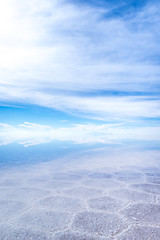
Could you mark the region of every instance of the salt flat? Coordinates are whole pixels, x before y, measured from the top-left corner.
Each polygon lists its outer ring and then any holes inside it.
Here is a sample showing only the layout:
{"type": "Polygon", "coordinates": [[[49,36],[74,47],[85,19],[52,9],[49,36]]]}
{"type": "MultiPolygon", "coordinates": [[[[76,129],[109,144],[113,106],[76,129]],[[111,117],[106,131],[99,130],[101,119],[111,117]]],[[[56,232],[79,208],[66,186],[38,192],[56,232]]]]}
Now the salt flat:
{"type": "Polygon", "coordinates": [[[87,240],[105,240],[109,239],[120,240],[145,240],[149,239],[156,240],[160,239],[160,165],[159,163],[160,151],[122,151],[118,150],[107,153],[103,148],[102,150],[84,152],[78,155],[69,155],[62,159],[28,166],[14,167],[9,169],[1,170],[0,187],[0,240],[87,240]]]}

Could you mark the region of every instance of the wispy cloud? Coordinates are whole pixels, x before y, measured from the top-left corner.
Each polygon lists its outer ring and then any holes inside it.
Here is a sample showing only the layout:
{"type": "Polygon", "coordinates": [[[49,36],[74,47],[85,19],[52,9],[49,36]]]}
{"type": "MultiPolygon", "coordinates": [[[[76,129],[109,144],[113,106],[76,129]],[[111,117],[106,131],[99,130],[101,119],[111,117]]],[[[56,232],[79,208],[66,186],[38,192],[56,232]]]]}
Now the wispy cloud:
{"type": "Polygon", "coordinates": [[[152,117],[160,117],[160,100],[158,96],[160,71],[159,64],[160,55],[159,32],[160,17],[159,13],[160,7],[159,3],[150,1],[138,11],[132,11],[118,17],[113,12],[116,6],[111,5],[107,7],[97,7],[89,4],[85,6],[80,4],[76,5],[73,1],[42,0],[30,1],[7,0],[1,2],[0,13],[0,64],[1,68],[0,73],[0,100],[7,102],[15,102],[30,103],[80,114],[86,114],[91,117],[97,117],[105,119],[111,118],[152,117]],[[127,91],[131,96],[133,91],[145,93],[145,97],[136,96],[121,97],[87,96],[87,93],[94,90],[127,91]],[[86,96],[77,95],[76,90],[86,92],[86,96]],[[154,93],[156,98],[150,97],[154,93]],[[66,94],[65,91],[71,92],[66,94]]]}
{"type": "Polygon", "coordinates": [[[17,92],[13,89],[6,89],[6,92],[1,94],[1,98],[7,101],[7,100],[32,104],[38,105],[63,111],[70,113],[73,113],[77,115],[81,115],[85,116],[89,118],[95,118],[105,120],[113,120],[117,119],[121,120],[128,119],[135,119],[145,117],[152,118],[156,117],[160,118],[160,98],[157,96],[96,96],[84,96],[68,94],[67,95],[60,93],[59,94],[55,93],[39,92],[31,90],[24,90],[21,92],[17,92]]]}

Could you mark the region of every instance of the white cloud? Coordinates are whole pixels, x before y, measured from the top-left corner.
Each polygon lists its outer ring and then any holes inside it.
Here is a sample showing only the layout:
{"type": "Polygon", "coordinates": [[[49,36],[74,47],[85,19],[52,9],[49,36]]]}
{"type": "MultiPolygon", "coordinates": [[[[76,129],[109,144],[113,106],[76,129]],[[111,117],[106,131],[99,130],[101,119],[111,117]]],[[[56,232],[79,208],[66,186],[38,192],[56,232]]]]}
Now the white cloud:
{"type": "Polygon", "coordinates": [[[92,117],[107,118],[108,116],[119,117],[135,116],[156,117],[160,115],[159,109],[159,100],[155,99],[124,97],[85,97],[68,94],[64,96],[63,91],[78,90],[86,92],[96,90],[110,90],[131,91],[154,92],[159,83],[160,69],[156,61],[156,56],[160,55],[158,26],[160,21],[159,10],[159,4],[150,4],[132,16],[119,18],[105,18],[104,15],[112,9],[106,9],[96,8],[89,6],[85,7],[80,5],[76,5],[68,1],[46,0],[27,1],[17,0],[7,0],[0,3],[0,81],[0,100],[31,103],[43,106],[84,114],[88,113],[92,117]],[[57,91],[58,88],[62,93],[58,94],[57,91]]]}
{"type": "Polygon", "coordinates": [[[0,89],[1,99],[8,100],[18,102],[22,100],[26,103],[38,105],[63,111],[70,113],[74,113],[76,115],[82,115],[89,118],[95,118],[99,119],[108,120],[119,119],[119,120],[135,118],[140,117],[160,117],[160,101],[159,97],[137,96],[136,97],[130,96],[121,97],[119,96],[113,97],[115,96],[97,96],[97,97],[65,95],[54,93],[55,94],[44,92],[39,92],[31,90],[26,90],[18,88],[16,93],[15,88],[9,88],[3,87],[3,90],[0,89]]]}

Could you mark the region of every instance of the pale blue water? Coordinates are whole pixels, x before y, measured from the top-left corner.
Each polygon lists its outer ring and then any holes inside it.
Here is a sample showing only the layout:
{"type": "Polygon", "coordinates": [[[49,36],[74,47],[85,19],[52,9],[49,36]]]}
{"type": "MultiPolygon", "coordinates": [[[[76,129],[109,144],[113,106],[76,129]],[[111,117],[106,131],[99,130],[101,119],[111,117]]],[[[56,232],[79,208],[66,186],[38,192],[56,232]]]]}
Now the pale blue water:
{"type": "Polygon", "coordinates": [[[93,148],[100,146],[101,145],[97,145],[93,144],[94,145],[86,144],[74,144],[70,142],[64,142],[54,141],[54,142],[36,145],[26,147],[17,143],[10,144],[6,145],[1,145],[0,148],[0,168],[5,168],[15,166],[25,165],[32,164],[54,160],[58,158],[64,157],[69,154],[71,153],[93,148]]]}

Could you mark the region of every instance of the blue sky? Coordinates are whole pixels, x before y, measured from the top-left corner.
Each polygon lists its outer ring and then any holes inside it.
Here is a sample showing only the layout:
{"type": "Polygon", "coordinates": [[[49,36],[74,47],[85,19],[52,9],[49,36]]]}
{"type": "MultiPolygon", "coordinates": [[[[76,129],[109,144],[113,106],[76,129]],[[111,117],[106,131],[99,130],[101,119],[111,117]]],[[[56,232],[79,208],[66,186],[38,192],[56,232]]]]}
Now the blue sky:
{"type": "Polygon", "coordinates": [[[62,140],[72,140],[78,143],[96,141],[105,143],[117,141],[124,139],[159,141],[160,129],[159,123],[160,113],[160,35],[159,31],[160,21],[160,2],[147,0],[141,1],[136,0],[128,1],[102,1],[43,0],[28,1],[16,0],[7,0],[0,2],[0,112],[1,144],[5,144],[12,142],[19,142],[30,145],[46,141],[55,139],[62,140]],[[41,133],[41,141],[36,140],[40,138],[37,132],[41,133]],[[17,137],[13,136],[17,132],[17,137]]]}

